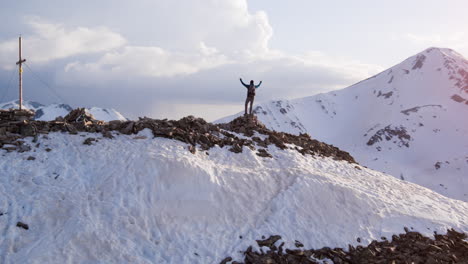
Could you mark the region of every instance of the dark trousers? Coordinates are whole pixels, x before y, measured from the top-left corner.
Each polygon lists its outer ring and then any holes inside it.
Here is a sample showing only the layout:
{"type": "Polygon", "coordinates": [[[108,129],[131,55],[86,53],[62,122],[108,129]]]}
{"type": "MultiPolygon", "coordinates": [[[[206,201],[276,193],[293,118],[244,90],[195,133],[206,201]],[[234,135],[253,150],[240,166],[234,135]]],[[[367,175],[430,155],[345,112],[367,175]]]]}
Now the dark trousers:
{"type": "Polygon", "coordinates": [[[247,113],[248,108],[248,104],[250,101],[250,109],[249,114],[252,114],[254,98],[254,96],[247,96],[245,103],[245,115],[247,115],[248,111],[247,113]]]}

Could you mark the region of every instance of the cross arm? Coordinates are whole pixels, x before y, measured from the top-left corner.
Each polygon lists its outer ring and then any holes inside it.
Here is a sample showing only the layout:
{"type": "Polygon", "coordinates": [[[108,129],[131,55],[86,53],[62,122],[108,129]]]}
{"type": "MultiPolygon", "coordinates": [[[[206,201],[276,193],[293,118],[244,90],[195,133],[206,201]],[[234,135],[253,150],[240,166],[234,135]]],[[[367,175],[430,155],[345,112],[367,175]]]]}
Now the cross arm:
{"type": "Polygon", "coordinates": [[[19,65],[27,61],[25,60],[27,59],[23,59],[21,60],[17,62],[16,61],[16,65],[19,65]]]}

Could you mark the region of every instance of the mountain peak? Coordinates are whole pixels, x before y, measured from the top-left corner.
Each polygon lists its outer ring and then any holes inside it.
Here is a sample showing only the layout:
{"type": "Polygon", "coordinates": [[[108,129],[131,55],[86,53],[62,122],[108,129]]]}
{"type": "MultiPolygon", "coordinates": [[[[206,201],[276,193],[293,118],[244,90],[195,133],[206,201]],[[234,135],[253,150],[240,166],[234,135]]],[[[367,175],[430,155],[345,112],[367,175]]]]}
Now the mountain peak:
{"type": "MultiPolygon", "coordinates": [[[[434,60],[433,64],[443,64],[447,62],[450,63],[454,63],[454,62],[468,65],[467,59],[462,55],[454,50],[449,48],[435,47],[430,47],[410,57],[401,63],[397,65],[404,64],[407,62],[413,63],[421,58],[428,58],[428,60],[434,60]]],[[[441,66],[443,65],[438,65],[441,66]]]]}
{"type": "Polygon", "coordinates": [[[465,59],[464,56],[454,50],[449,48],[434,47],[430,47],[419,53],[417,54],[433,54],[436,52],[440,53],[441,54],[450,57],[465,59]]]}
{"type": "Polygon", "coordinates": [[[449,48],[437,47],[430,47],[421,52],[419,53],[430,53],[436,51],[443,53],[444,52],[453,52],[455,51],[449,48]]]}

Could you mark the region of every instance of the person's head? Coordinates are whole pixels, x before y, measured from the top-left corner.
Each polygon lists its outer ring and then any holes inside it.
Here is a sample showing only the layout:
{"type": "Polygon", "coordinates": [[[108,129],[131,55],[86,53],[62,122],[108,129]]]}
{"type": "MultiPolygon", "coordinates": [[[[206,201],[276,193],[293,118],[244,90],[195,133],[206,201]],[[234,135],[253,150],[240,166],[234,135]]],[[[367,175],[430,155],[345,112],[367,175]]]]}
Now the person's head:
{"type": "Polygon", "coordinates": [[[254,83],[254,81],[252,79],[250,82],[250,85],[253,85],[254,83]]]}

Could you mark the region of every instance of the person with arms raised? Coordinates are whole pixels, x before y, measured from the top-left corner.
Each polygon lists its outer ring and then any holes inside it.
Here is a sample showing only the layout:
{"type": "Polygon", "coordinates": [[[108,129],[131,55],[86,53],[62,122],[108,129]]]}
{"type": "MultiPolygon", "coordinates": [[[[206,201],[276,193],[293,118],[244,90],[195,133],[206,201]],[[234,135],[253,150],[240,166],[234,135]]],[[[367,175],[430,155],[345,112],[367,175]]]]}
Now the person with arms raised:
{"type": "Polygon", "coordinates": [[[247,88],[247,97],[245,103],[245,115],[247,115],[248,113],[248,105],[250,102],[250,107],[249,114],[252,116],[254,98],[255,96],[256,89],[259,88],[262,83],[262,80],[258,85],[254,85],[254,81],[252,80],[251,80],[249,85],[245,84],[242,79],[243,78],[240,78],[240,82],[241,82],[243,86],[247,88]]]}

